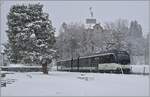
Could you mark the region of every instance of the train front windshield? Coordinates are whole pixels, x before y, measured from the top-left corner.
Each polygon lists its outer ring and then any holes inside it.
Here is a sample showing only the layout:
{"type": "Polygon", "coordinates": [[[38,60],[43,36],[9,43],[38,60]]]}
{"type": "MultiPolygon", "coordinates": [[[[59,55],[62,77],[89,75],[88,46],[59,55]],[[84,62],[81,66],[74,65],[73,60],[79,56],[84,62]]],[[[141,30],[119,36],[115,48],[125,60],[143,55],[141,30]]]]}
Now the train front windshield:
{"type": "Polygon", "coordinates": [[[125,65],[130,64],[130,56],[126,53],[118,53],[117,55],[118,59],[118,63],[125,65]]]}

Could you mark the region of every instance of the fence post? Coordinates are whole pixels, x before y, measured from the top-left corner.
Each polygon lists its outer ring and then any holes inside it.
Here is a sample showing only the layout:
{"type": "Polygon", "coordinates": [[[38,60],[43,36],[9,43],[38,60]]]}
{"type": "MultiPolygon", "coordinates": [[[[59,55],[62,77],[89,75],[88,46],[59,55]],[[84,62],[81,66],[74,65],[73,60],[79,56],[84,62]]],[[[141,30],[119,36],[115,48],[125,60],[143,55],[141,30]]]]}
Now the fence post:
{"type": "Polygon", "coordinates": [[[145,67],[144,65],[143,76],[145,73],[145,67]]]}
{"type": "Polygon", "coordinates": [[[130,67],[131,71],[130,69],[131,73],[133,73],[132,66],[130,67]]]}

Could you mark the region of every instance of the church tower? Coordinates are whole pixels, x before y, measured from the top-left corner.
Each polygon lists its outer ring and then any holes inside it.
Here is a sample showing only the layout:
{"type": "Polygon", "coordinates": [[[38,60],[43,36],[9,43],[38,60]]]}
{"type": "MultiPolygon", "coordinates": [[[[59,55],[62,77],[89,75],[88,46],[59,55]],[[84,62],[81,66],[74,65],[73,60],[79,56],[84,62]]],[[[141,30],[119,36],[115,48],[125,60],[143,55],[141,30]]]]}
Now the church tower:
{"type": "Polygon", "coordinates": [[[87,18],[86,21],[86,28],[89,29],[93,29],[93,27],[96,23],[96,19],[92,16],[94,16],[93,10],[92,12],[92,7],[89,8],[90,14],[90,18],[87,18]]]}

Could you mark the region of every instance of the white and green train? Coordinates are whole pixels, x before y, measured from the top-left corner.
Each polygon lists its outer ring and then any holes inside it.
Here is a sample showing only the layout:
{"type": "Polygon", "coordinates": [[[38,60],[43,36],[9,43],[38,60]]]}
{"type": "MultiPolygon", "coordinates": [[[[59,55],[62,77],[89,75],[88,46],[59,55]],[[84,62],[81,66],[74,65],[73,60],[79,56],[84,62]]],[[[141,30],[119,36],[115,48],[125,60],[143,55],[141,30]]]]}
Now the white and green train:
{"type": "Polygon", "coordinates": [[[89,56],[79,57],[75,59],[71,58],[73,59],[63,60],[57,61],[57,70],[60,71],[64,71],[81,72],[107,72],[124,73],[130,73],[131,69],[129,63],[130,65],[130,58],[129,54],[125,51],[108,51],[110,52],[105,52],[97,54],[96,54],[89,56]]]}

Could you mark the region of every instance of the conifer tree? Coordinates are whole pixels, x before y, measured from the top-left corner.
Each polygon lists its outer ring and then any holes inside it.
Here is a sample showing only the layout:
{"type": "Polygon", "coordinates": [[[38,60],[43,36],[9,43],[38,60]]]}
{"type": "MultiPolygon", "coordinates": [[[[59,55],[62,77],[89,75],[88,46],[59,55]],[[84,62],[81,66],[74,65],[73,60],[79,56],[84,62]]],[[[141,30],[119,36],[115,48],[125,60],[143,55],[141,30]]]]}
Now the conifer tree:
{"type": "Polygon", "coordinates": [[[48,14],[43,12],[42,7],[43,9],[43,5],[39,4],[30,4],[28,5],[13,5],[10,9],[10,11],[7,17],[8,23],[7,21],[8,28],[7,32],[6,30],[8,37],[8,42],[6,46],[6,52],[10,61],[10,62],[15,63],[22,63],[20,62],[27,63],[32,63],[41,64],[41,62],[43,59],[47,59],[51,60],[54,50],[52,50],[53,46],[54,42],[55,44],[55,39],[54,34],[55,30],[50,19],[48,14]]]}

